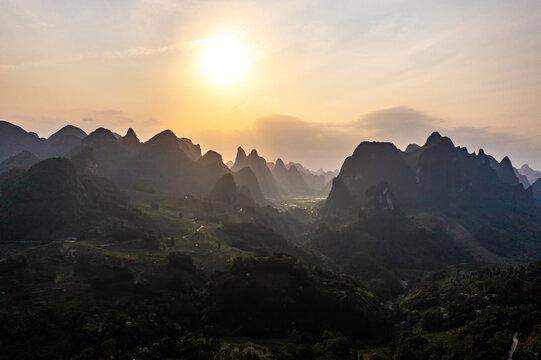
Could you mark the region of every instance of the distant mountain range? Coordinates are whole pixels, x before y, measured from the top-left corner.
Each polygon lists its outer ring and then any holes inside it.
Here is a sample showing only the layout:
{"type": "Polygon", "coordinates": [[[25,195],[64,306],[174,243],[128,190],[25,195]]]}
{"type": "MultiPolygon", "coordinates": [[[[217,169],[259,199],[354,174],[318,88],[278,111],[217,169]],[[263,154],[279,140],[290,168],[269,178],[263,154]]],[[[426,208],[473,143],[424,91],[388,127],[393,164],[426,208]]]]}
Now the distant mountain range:
{"type": "Polygon", "coordinates": [[[262,205],[269,199],[308,195],[326,195],[330,189],[330,181],[337,173],[321,171],[311,172],[299,164],[290,163],[286,167],[280,159],[281,166],[269,168],[265,159],[254,150],[247,156],[243,149],[239,148],[235,163],[224,164],[221,155],[213,151],[202,154],[200,145],[194,145],[190,139],[177,137],[171,130],[165,130],[144,143],[139,140],[133,129],[129,129],[123,137],[105,128],[99,128],[89,134],[74,126],[67,125],[46,139],[40,138],[34,133],[27,132],[20,127],[4,121],[0,121],[0,173],[16,168],[27,169],[41,160],[56,157],[70,158],[79,173],[106,177],[118,186],[159,193],[181,195],[209,195],[224,175],[231,174],[235,183],[246,197],[262,205]]]}
{"type": "Polygon", "coordinates": [[[529,164],[525,164],[519,169],[517,169],[517,172],[521,175],[525,177],[528,182],[528,183],[533,185],[540,177],[541,179],[541,171],[534,170],[530,168],[529,164]]]}

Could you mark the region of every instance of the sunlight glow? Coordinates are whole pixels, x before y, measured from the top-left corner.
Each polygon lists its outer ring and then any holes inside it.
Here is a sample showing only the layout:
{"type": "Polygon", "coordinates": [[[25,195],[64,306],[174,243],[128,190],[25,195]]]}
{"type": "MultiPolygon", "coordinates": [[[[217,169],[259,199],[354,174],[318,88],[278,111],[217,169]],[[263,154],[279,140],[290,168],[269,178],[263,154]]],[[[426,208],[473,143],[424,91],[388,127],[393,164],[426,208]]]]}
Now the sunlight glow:
{"type": "Polygon", "coordinates": [[[242,35],[236,34],[231,35],[226,35],[218,36],[206,39],[203,43],[203,47],[202,70],[206,77],[213,82],[223,85],[232,85],[238,83],[243,80],[250,65],[250,57],[242,43],[242,35]]]}

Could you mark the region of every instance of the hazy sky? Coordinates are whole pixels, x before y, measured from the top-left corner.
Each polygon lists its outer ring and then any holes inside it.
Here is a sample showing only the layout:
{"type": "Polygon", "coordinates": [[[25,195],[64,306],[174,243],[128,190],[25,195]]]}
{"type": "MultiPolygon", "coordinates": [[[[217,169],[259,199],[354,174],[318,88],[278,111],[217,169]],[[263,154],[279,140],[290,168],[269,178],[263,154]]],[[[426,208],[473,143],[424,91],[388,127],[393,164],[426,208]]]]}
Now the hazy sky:
{"type": "Polygon", "coordinates": [[[312,168],[337,168],[362,140],[389,140],[402,147],[412,142],[422,143],[433,129],[451,136],[456,143],[475,151],[481,147],[499,159],[508,153],[516,166],[526,162],[541,169],[541,3],[537,0],[370,1],[276,0],[272,1],[196,0],[47,0],[0,0],[0,117],[46,137],[68,122],[90,131],[102,125],[122,134],[131,126],[143,141],[166,127],[201,144],[203,150],[215,149],[227,160],[233,158],[239,144],[249,151],[253,146],[270,161],[279,156],[286,161],[300,161],[312,168]],[[211,82],[202,71],[205,39],[226,34],[241,34],[240,43],[251,62],[241,82],[227,85],[211,82]]]}

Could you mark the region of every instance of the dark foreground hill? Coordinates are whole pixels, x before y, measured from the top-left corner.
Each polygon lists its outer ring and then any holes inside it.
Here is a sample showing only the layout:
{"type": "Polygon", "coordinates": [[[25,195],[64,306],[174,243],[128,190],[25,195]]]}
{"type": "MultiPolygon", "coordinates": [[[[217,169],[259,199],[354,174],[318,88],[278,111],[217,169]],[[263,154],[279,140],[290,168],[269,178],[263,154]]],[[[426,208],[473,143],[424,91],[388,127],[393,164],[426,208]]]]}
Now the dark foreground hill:
{"type": "MultiPolygon", "coordinates": [[[[191,256],[175,252],[151,258],[120,257],[117,252],[94,247],[86,243],[45,245],[14,258],[0,262],[0,288],[7,290],[0,303],[0,344],[3,356],[20,359],[53,358],[69,359],[118,358],[150,358],[193,359],[204,355],[206,359],[241,359],[245,348],[221,346],[216,337],[209,348],[194,348],[183,342],[199,333],[210,339],[216,336],[261,336],[278,339],[297,333],[309,339],[318,339],[323,330],[340,331],[352,338],[364,338],[363,342],[375,341],[382,336],[388,325],[388,314],[378,300],[354,280],[322,269],[310,268],[285,255],[237,259],[221,272],[205,273],[193,263],[191,256]],[[10,288],[15,281],[18,285],[10,288]]],[[[339,348],[318,351],[349,353],[349,343],[343,335],[328,333],[325,337],[340,339],[339,348]]],[[[307,347],[312,348],[309,343],[318,341],[307,340],[307,347]]]]}
{"type": "Polygon", "coordinates": [[[0,173],[2,173],[17,168],[26,170],[27,169],[39,161],[40,159],[32,153],[25,150],[1,162],[0,163],[0,173]]]}
{"type": "Polygon", "coordinates": [[[87,231],[92,224],[118,218],[137,223],[138,213],[126,205],[126,200],[115,186],[105,179],[92,176],[78,175],[73,165],[68,159],[56,158],[51,158],[38,163],[25,172],[4,180],[0,197],[0,230],[2,241],[26,239],[41,241],[46,241],[68,235],[77,236],[87,231]]]}

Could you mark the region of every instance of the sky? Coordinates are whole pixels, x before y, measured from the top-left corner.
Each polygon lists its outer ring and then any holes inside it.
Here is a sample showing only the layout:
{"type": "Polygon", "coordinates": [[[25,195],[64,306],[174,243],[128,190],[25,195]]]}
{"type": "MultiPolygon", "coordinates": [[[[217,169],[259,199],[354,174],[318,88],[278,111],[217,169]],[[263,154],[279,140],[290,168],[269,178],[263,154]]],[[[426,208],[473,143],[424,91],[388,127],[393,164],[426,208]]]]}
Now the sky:
{"type": "Polygon", "coordinates": [[[297,161],[312,169],[336,169],[361,141],[391,141],[401,148],[412,142],[422,144],[433,130],[451,137],[456,145],[466,146],[472,152],[482,148],[499,159],[508,154],[516,167],[526,163],[541,170],[541,20],[541,2],[532,0],[375,1],[279,0],[270,1],[226,0],[0,0],[0,118],[46,137],[70,123],[88,132],[103,126],[123,135],[130,126],[144,141],[163,129],[172,129],[178,137],[189,137],[205,151],[216,150],[227,160],[234,159],[237,147],[254,148],[268,160],[297,161]],[[212,69],[224,76],[242,64],[241,75],[226,84],[209,77],[208,60],[210,55],[212,69]],[[234,37],[234,46],[224,45],[236,56],[208,51],[213,40],[234,37]]]}

